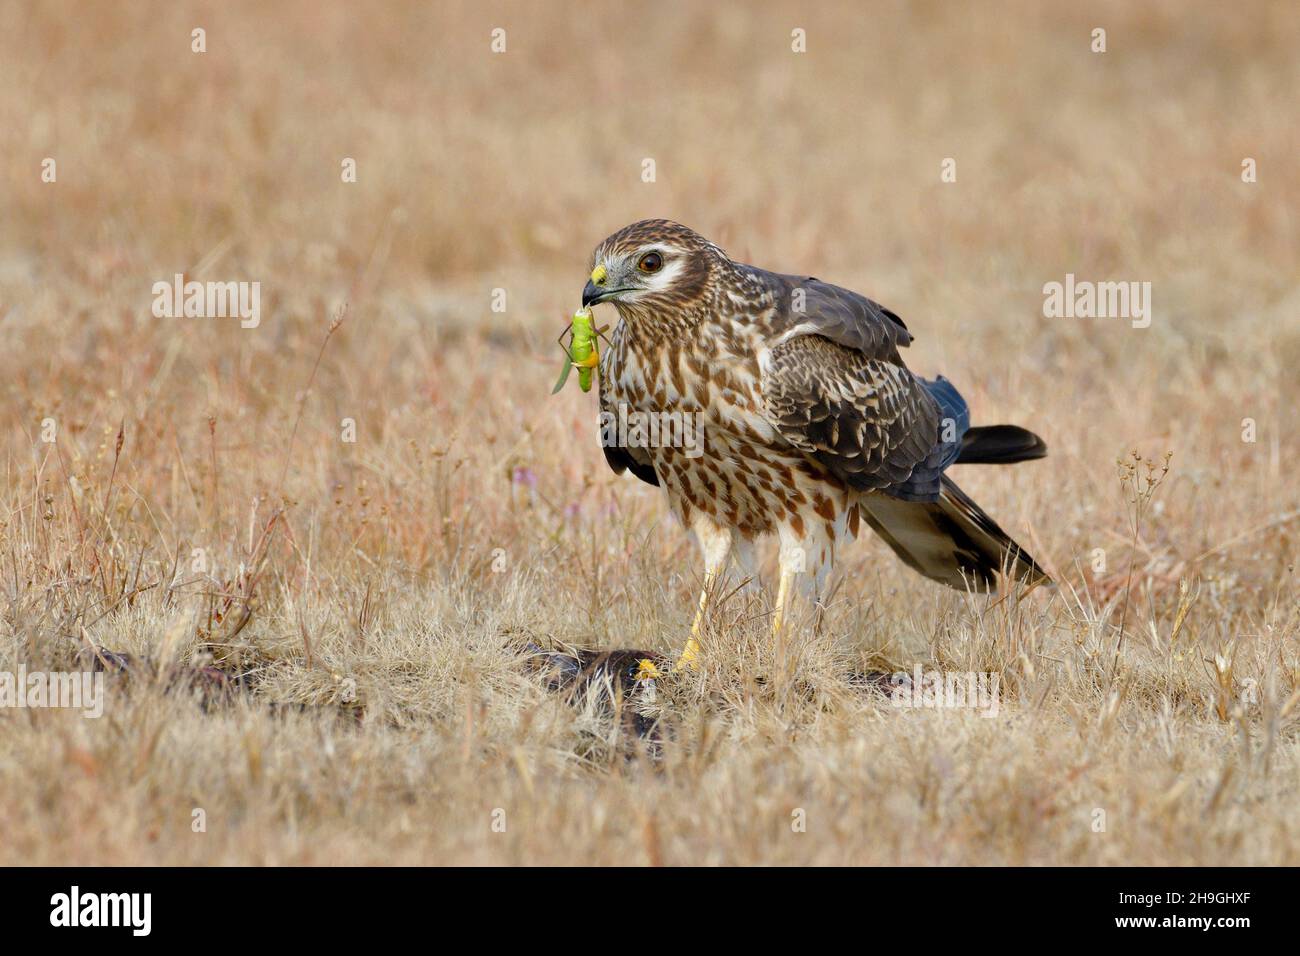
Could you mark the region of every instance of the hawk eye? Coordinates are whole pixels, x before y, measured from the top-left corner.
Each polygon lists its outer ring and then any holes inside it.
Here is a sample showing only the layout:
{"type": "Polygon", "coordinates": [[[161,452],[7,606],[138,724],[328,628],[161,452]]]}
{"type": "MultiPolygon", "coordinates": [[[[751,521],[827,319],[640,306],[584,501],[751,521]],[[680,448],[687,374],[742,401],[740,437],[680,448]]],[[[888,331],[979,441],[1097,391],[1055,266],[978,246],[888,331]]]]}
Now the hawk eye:
{"type": "Polygon", "coordinates": [[[662,268],[663,262],[662,257],[659,253],[653,252],[649,252],[642,256],[638,263],[638,267],[642,272],[649,273],[656,273],[662,268]]]}

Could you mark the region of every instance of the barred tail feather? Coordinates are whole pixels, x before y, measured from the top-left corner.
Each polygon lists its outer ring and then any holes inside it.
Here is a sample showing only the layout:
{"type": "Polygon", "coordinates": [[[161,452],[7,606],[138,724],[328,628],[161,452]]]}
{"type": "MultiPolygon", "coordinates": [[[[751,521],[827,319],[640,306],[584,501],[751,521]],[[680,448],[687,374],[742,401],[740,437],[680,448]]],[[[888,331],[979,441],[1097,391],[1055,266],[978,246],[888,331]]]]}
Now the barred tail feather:
{"type": "Polygon", "coordinates": [[[909,502],[876,493],[861,498],[860,508],[866,521],[910,568],[929,578],[957,589],[989,590],[994,587],[998,574],[1005,572],[1016,580],[1029,584],[1050,580],[1045,571],[945,474],[939,499],[933,502],[909,502]]]}

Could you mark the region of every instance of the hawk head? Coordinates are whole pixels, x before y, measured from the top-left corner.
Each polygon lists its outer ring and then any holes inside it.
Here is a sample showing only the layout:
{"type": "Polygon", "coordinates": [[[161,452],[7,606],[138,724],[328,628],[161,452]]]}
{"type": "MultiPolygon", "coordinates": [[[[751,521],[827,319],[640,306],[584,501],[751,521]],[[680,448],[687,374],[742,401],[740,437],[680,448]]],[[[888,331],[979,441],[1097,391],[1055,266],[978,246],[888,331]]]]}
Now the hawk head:
{"type": "Polygon", "coordinates": [[[623,228],[600,243],[593,254],[591,276],[582,293],[583,307],[612,301],[620,310],[647,313],[687,308],[703,297],[713,275],[729,261],[722,250],[687,227],[668,220],[657,219],[640,221],[623,228]]]}

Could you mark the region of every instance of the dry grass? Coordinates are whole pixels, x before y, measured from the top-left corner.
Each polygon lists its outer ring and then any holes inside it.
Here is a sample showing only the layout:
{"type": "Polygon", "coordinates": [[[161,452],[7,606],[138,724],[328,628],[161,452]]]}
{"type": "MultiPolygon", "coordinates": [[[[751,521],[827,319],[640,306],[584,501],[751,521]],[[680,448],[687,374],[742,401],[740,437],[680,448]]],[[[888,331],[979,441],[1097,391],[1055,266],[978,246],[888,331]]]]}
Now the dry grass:
{"type": "Polygon", "coordinates": [[[1300,486],[1293,474],[1300,340],[1297,8],[1292,4],[946,4],[555,7],[468,3],[355,9],[311,4],[1,5],[0,301],[3,475],[0,491],[0,669],[69,668],[86,642],[154,658],[255,671],[258,682],[232,705],[208,709],[147,679],[111,682],[102,720],[56,711],[0,711],[0,863],[1296,863],[1300,840],[1300,623],[1295,572],[1300,486]],[[593,396],[546,396],[558,365],[552,340],[576,302],[590,248],[619,225],[653,214],[688,222],[745,260],[840,281],[892,305],[917,333],[911,366],[954,379],[982,422],[1017,421],[1045,435],[1053,456],[1015,469],[964,470],[958,480],[1064,582],[1017,605],[951,594],[912,576],[874,539],[849,547],[825,631],[776,661],[758,596],[737,595],[716,614],[705,669],[664,686],[662,758],[647,760],[608,716],[548,693],[520,663],[522,642],[672,650],[685,636],[699,579],[694,550],[653,489],[608,473],[593,435],[593,396]],[[1000,714],[898,709],[846,680],[854,669],[917,665],[999,673],[1006,693],[1000,714]],[[1153,282],[1154,323],[1043,318],[1041,287],[1067,274],[1153,282]],[[151,284],[175,275],[262,282],[262,325],[151,316],[151,284]],[[1174,454],[1133,535],[1133,484],[1121,485],[1116,460],[1174,454]],[[1092,27],[1108,29],[1109,53],[1088,51],[1092,27]],[[341,158],[358,159],[359,183],[340,183],[341,158]],[[508,53],[488,53],[494,26],[508,29],[508,53]],[[958,183],[939,183],[942,158],[958,159],[958,183]],[[808,54],[788,50],[793,27],[808,30],[808,54]],[[192,27],[207,29],[208,53],[190,53],[192,27]],[[1240,182],[1245,156],[1258,160],[1259,183],[1240,182]],[[45,156],[57,158],[58,183],[38,179],[45,156]],[[642,157],[657,160],[658,182],[640,182],[642,157]],[[508,290],[508,311],[490,311],[494,287],[508,290]],[[340,441],[342,418],[356,419],[357,442],[340,441]],[[1241,441],[1243,418],[1257,421],[1258,442],[1241,441]]]}

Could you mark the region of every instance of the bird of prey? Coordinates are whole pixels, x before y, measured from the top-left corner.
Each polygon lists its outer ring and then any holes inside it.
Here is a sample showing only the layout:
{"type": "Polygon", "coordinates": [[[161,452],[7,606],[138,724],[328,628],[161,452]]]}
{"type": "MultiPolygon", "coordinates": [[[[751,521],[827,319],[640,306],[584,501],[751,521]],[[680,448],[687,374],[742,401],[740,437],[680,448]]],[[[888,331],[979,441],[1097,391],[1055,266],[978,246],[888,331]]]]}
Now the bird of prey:
{"type": "Polygon", "coordinates": [[[1047,447],[1037,435],[1013,425],[970,427],[967,403],[946,379],[926,380],[909,371],[898,351],[913,339],[900,317],[865,296],[811,277],[779,274],[733,261],[716,245],[679,223],[660,219],[632,223],[606,239],[595,249],[581,304],[613,303],[620,317],[599,360],[602,420],[668,413],[692,417],[703,426],[703,451],[624,429],[602,428],[603,453],[616,474],[626,471],[666,491],[670,508],[698,540],[705,564],[704,588],[689,638],[676,665],[695,664],[705,612],[714,585],[733,555],[752,574],[754,541],[773,532],[780,541],[780,576],[772,627],[779,634],[799,575],[818,596],[839,548],[865,521],[913,571],[957,589],[989,590],[1001,575],[1032,585],[1048,576],[945,472],[954,463],[1011,463],[1044,457],[1047,447]]]}

